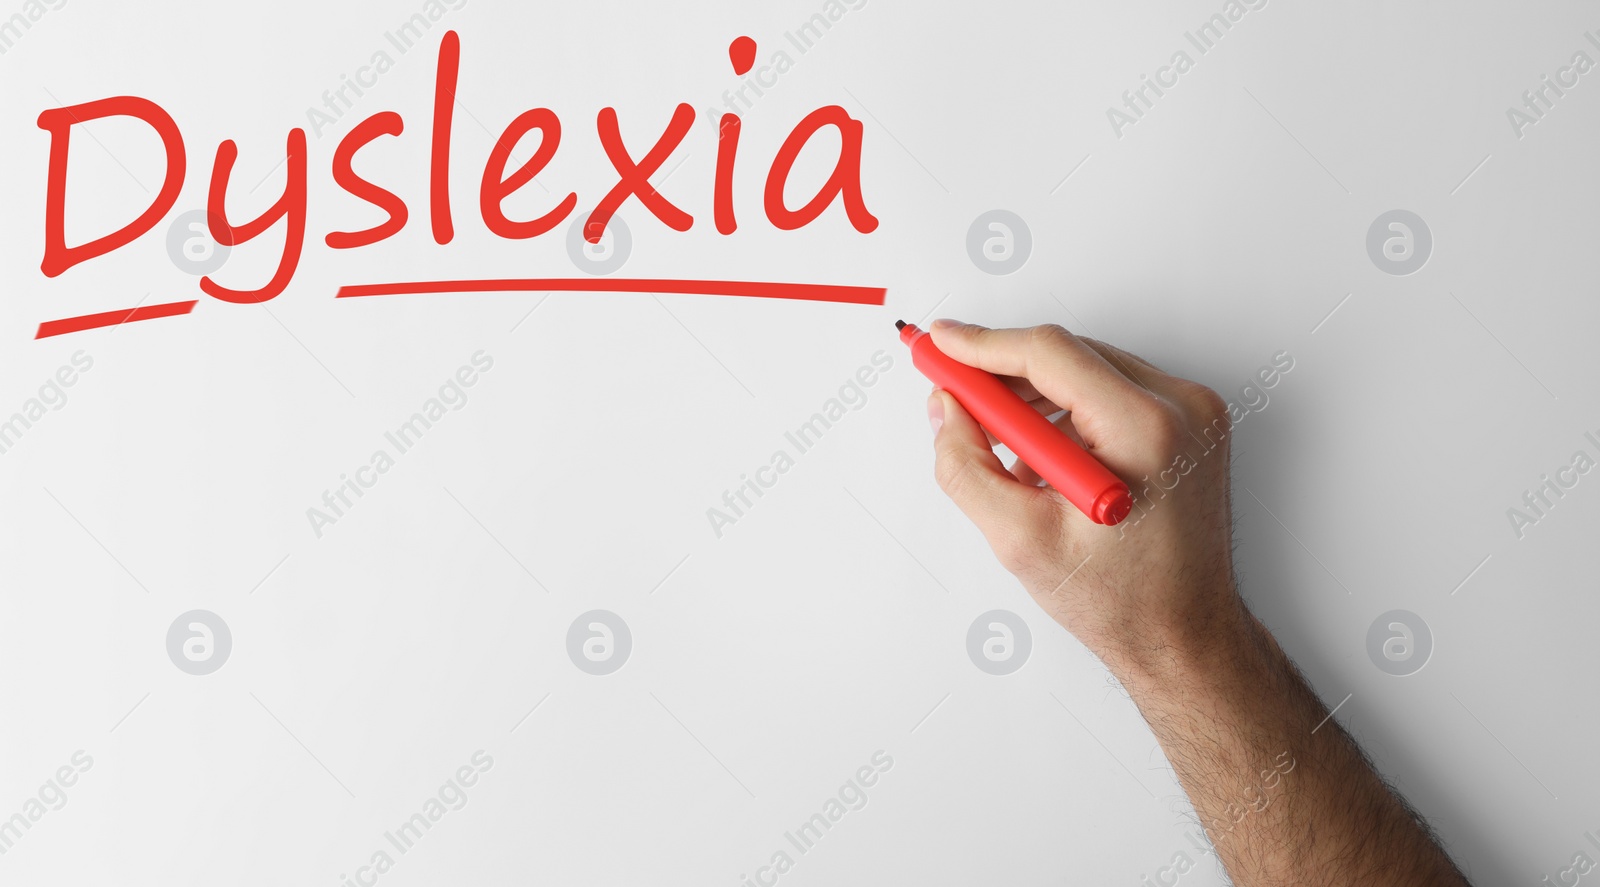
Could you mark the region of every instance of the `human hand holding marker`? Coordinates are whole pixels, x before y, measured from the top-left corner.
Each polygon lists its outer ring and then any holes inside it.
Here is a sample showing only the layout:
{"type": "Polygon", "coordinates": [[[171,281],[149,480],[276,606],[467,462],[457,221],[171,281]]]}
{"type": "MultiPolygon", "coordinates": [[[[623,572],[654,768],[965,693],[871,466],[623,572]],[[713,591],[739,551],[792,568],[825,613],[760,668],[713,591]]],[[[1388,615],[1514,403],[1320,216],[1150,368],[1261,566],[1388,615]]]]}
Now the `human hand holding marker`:
{"type": "MultiPolygon", "coordinates": [[[[938,431],[936,475],[942,487],[984,534],[1002,564],[1019,579],[1046,611],[1104,659],[1114,657],[1177,626],[1208,617],[1233,601],[1229,515],[1226,500],[1226,447],[1202,456],[1156,507],[1140,499],[1130,520],[1119,528],[1102,526],[1052,488],[1040,488],[1041,473],[1022,458],[1008,471],[995,455],[982,427],[949,391],[932,394],[928,412],[938,431]]],[[[1133,355],[1053,326],[998,330],[940,320],[931,325],[932,342],[952,359],[997,375],[1040,415],[1067,411],[1053,424],[1107,470],[1139,492],[1172,463],[1176,452],[1197,448],[1189,432],[1226,413],[1224,401],[1204,386],[1166,375],[1133,355]]]]}
{"type": "Polygon", "coordinates": [[[1115,525],[1127,517],[1132,506],[1128,486],[1085,451],[1080,443],[1063,433],[997,376],[949,357],[919,327],[896,321],[902,341],[910,348],[916,368],[950,394],[996,439],[1005,444],[1062,495],[1097,524],[1115,525]]]}
{"type": "Polygon", "coordinates": [[[942,488],[983,533],[1003,566],[1016,576],[1039,604],[1101,659],[1123,685],[1153,730],[1233,883],[1245,887],[1273,885],[1464,885],[1468,883],[1411,808],[1385,783],[1239,595],[1233,575],[1228,436],[1209,444],[1200,434],[1229,426],[1227,403],[1207,386],[1166,374],[1138,356],[1054,326],[997,330],[939,319],[931,327],[932,342],[949,358],[994,374],[1043,417],[1066,411],[1053,424],[1134,489],[1134,518],[1106,527],[1041,482],[1040,474],[1020,459],[1008,470],[995,455],[994,440],[949,391],[934,390],[927,405],[935,435],[935,474],[942,488]],[[1169,479],[1155,502],[1148,499],[1152,477],[1169,479]]]}

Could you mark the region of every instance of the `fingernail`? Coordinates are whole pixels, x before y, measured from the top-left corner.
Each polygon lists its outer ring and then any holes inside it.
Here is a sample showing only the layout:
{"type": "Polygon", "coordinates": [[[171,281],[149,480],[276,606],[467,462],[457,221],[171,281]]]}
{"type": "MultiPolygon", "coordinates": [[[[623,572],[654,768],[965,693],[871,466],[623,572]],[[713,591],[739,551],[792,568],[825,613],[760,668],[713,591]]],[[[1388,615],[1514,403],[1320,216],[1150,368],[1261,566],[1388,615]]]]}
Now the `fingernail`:
{"type": "Polygon", "coordinates": [[[937,435],[944,420],[944,407],[943,400],[936,391],[928,400],[928,416],[931,429],[937,435]]]}
{"type": "Polygon", "coordinates": [[[930,325],[930,329],[946,329],[961,326],[963,322],[948,318],[939,318],[932,321],[930,325]]]}

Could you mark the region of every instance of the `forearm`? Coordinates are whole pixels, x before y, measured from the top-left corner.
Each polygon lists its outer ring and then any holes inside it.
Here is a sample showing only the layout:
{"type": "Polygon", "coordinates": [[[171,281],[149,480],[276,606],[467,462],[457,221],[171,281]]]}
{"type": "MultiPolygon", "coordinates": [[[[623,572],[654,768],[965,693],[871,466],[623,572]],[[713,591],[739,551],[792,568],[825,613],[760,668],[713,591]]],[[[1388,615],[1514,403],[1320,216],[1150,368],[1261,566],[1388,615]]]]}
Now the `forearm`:
{"type": "MultiPolygon", "coordinates": [[[[1135,355],[1052,326],[1000,331],[936,320],[931,335],[950,358],[1012,379],[1014,390],[1080,440],[1086,450],[1134,488],[1139,514],[1110,531],[1055,494],[1040,490],[1038,474],[1021,462],[1006,471],[982,428],[948,392],[934,392],[928,407],[936,435],[935,474],[944,489],[984,533],[999,558],[1050,615],[1098,654],[1126,688],[1154,730],[1234,883],[1246,887],[1277,885],[1464,885],[1465,880],[1402,801],[1386,786],[1258,621],[1248,613],[1233,584],[1228,442],[1233,408],[1211,389],[1167,374],[1135,355]]],[[[1270,388],[1294,363],[1284,351],[1255,377],[1270,388]]]]}
{"type": "Polygon", "coordinates": [[[1238,887],[1273,885],[1464,885],[1463,877],[1404,803],[1391,792],[1262,625],[1231,592],[1218,612],[1177,629],[1131,640],[1103,656],[1144,714],[1172,764],[1224,866],[1238,887]]]}

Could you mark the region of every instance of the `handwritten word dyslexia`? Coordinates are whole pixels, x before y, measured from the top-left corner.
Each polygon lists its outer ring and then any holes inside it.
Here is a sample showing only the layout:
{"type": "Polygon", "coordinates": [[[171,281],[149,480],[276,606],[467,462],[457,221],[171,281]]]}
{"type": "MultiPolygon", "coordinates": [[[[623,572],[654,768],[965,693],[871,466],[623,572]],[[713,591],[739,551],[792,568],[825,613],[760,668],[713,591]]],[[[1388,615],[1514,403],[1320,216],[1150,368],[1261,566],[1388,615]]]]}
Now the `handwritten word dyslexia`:
{"type": "MultiPolygon", "coordinates": [[[[36,124],[50,135],[42,273],[53,278],[80,264],[118,249],[153,229],[175,205],[185,180],[187,152],[178,125],[162,107],[145,97],[119,96],[42,111],[36,124]],[[143,122],[161,139],[166,161],[165,178],[153,201],[139,216],[118,230],[81,244],[68,245],[65,238],[69,143],[74,125],[111,117],[124,117],[143,122]]],[[[836,104],[814,110],[795,125],[771,162],[765,184],[764,209],[769,222],[780,230],[795,230],[815,220],[838,199],[851,225],[862,234],[874,231],[879,221],[867,210],[861,187],[862,124],[836,104]],[[785,186],[799,155],[815,134],[829,126],[838,131],[839,147],[834,169],[812,198],[795,210],[785,202],[785,186]]],[[[286,140],[286,181],[281,195],[260,215],[247,221],[235,220],[226,208],[238,147],[231,138],[216,148],[207,197],[208,235],[220,245],[235,248],[281,225],[286,236],[272,279],[252,288],[224,285],[208,274],[198,282],[203,293],[226,302],[244,304],[268,301],[286,290],[298,266],[307,232],[307,133],[297,126],[286,140]]],[[[522,112],[505,127],[487,157],[478,190],[481,218],[491,233],[513,241],[536,237],[558,227],[577,207],[577,193],[568,193],[544,214],[532,219],[511,219],[502,204],[549,165],[561,141],[562,122],[552,110],[541,107],[522,112]],[[512,153],[524,137],[537,131],[540,141],[531,158],[508,171],[512,153]]],[[[598,244],[614,212],[632,197],[672,230],[688,231],[695,220],[648,182],[687,137],[696,116],[692,105],[680,102],[665,130],[639,160],[622,141],[616,109],[604,107],[596,115],[599,140],[617,175],[617,183],[599,200],[585,222],[585,239],[598,244]]],[[[353,169],[356,154],[383,136],[401,136],[406,126],[400,113],[382,110],[357,123],[337,145],[331,163],[331,178],[345,192],[387,214],[383,222],[363,230],[327,232],[325,242],[330,249],[352,249],[383,241],[406,228],[410,209],[398,194],[361,176],[353,169]]],[[[433,239],[443,246],[455,237],[449,164],[460,49],[459,36],[452,29],[443,36],[438,57],[430,141],[427,209],[433,239]]],[[[726,236],[737,229],[732,192],[742,120],[728,112],[717,129],[717,155],[712,197],[714,226],[726,236]]],[[[740,37],[729,51],[737,74],[744,74],[755,43],[740,37]]]]}

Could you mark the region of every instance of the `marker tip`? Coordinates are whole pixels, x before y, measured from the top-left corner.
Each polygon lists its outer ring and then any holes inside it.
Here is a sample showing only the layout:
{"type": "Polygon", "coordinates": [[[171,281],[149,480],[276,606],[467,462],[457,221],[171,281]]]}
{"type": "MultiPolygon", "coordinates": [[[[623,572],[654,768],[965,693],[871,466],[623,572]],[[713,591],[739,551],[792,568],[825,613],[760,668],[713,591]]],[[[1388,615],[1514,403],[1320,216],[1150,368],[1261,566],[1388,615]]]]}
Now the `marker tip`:
{"type": "Polygon", "coordinates": [[[898,330],[903,329],[907,324],[902,320],[896,320],[895,324],[897,329],[898,330]]]}

